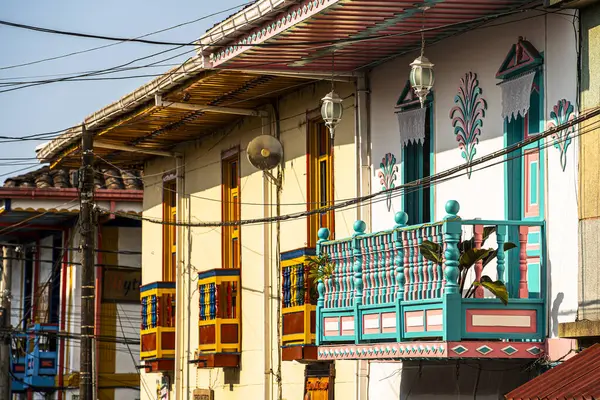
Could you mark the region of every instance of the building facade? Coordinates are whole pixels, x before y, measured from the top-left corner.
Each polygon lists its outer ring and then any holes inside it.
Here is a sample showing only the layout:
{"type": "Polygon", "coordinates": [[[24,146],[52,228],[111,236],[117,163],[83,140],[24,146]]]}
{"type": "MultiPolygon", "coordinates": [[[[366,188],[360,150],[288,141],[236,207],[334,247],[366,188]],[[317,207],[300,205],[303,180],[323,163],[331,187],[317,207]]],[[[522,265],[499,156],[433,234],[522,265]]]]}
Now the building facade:
{"type": "MultiPolygon", "coordinates": [[[[0,198],[2,203],[0,239],[3,247],[3,269],[8,271],[10,303],[10,341],[12,352],[6,372],[12,382],[12,393],[15,398],[76,399],[79,387],[80,327],[81,310],[80,283],[81,256],[79,249],[81,238],[78,227],[79,201],[77,191],[76,173],[65,169],[49,170],[45,168],[24,175],[8,178],[0,189],[0,198]]],[[[141,232],[140,223],[114,216],[101,216],[97,221],[96,300],[95,346],[94,351],[95,379],[98,398],[121,399],[139,398],[139,376],[136,368],[139,356],[139,287],[141,283],[141,232]]],[[[97,174],[95,179],[97,203],[119,212],[137,213],[141,211],[142,194],[139,183],[131,180],[134,174],[122,175],[115,170],[97,174]]]]}
{"type": "MultiPolygon", "coordinates": [[[[579,34],[576,13],[518,1],[465,4],[452,1],[429,1],[410,6],[395,1],[313,0],[292,4],[260,0],[212,28],[199,40],[199,55],[83,121],[95,134],[95,152],[100,159],[121,167],[144,165],[141,316],[142,397],[166,399],[201,398],[341,398],[452,397],[466,393],[483,398],[499,398],[547,366],[574,353],[576,344],[568,337],[559,338],[559,324],[575,322],[580,306],[578,277],[573,272],[578,259],[578,181],[581,141],[589,120],[578,103],[579,34]],[[248,159],[257,155],[250,143],[265,134],[282,144],[281,162],[267,173],[256,169],[248,159]],[[419,100],[409,81],[411,63],[421,50],[435,64],[433,89],[419,100]],[[344,114],[331,137],[319,111],[322,97],[333,88],[342,100],[344,114]],[[503,302],[483,286],[507,289],[503,302]],[[468,256],[489,249],[488,253],[469,263],[468,256]],[[430,242],[431,255],[426,257],[423,242],[430,242]],[[331,259],[324,263],[311,257],[324,255],[331,259]]],[[[80,132],[75,129],[41,149],[39,158],[57,165],[78,165],[80,132]]],[[[267,159],[274,149],[264,144],[259,153],[267,159]]]]}

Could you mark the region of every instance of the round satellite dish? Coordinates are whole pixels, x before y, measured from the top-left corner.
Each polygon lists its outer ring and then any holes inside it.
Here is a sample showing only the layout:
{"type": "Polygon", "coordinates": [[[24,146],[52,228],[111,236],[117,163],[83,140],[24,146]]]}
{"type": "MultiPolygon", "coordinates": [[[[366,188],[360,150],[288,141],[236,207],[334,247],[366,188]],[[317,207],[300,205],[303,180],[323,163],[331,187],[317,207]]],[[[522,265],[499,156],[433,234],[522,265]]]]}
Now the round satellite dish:
{"type": "Polygon", "coordinates": [[[279,140],[272,136],[268,135],[262,135],[255,138],[248,144],[247,151],[247,156],[250,163],[258,169],[264,171],[273,169],[282,161],[283,155],[283,147],[279,140]]]}

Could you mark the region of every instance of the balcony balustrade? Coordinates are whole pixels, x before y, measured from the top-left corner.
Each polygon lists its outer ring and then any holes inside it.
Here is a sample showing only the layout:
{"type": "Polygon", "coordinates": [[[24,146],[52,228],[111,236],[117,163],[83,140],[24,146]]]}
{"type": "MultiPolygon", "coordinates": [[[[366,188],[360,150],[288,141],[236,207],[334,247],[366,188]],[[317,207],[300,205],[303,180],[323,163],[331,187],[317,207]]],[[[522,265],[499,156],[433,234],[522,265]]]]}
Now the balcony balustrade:
{"type": "Polygon", "coordinates": [[[315,249],[306,248],[281,253],[282,289],[282,361],[305,360],[316,360],[317,354],[315,343],[316,323],[316,304],[317,296],[316,287],[309,277],[309,267],[306,257],[315,255],[315,249]]]}
{"type": "Polygon", "coordinates": [[[216,367],[235,367],[239,365],[239,356],[241,349],[241,320],[240,269],[215,269],[199,273],[198,278],[199,304],[199,343],[195,361],[199,367],[211,368],[216,367]]]}
{"type": "Polygon", "coordinates": [[[141,306],[141,348],[140,357],[145,362],[145,366],[148,372],[153,371],[172,371],[174,367],[175,347],[175,295],[176,291],[174,282],[155,282],[140,287],[141,306]]]}
{"type": "MultiPolygon", "coordinates": [[[[396,226],[392,230],[366,234],[364,221],[354,223],[355,234],[351,238],[329,241],[326,228],[319,231],[317,254],[329,253],[334,266],[333,276],[318,283],[317,330],[318,358],[323,360],[342,359],[439,358],[537,358],[545,350],[542,342],[546,337],[546,311],[545,224],[538,221],[489,221],[479,220],[463,221],[458,216],[459,206],[456,201],[446,203],[447,216],[442,221],[424,225],[406,226],[408,216],[404,213],[396,213],[396,226]],[[496,244],[495,276],[506,285],[509,296],[507,305],[480,287],[473,291],[473,297],[464,298],[459,288],[459,242],[473,235],[474,248],[481,248],[486,227],[494,227],[496,244]],[[443,263],[436,264],[423,257],[418,247],[426,240],[439,244],[443,249],[443,263]],[[504,252],[504,243],[513,242],[518,248],[504,252]]],[[[483,275],[482,261],[476,263],[464,289],[483,275]]],[[[494,262],[489,262],[484,273],[492,276],[494,262]]]]}

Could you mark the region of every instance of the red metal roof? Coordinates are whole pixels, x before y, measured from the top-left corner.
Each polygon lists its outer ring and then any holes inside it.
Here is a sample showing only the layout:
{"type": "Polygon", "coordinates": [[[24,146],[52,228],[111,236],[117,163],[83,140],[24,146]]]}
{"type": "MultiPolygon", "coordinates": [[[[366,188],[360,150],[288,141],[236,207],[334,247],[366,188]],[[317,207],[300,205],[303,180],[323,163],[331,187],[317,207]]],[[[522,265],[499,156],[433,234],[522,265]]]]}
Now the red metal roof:
{"type": "Polygon", "coordinates": [[[212,55],[213,66],[221,68],[255,68],[269,70],[297,70],[324,71],[331,70],[331,44],[335,45],[335,70],[346,72],[369,66],[393,56],[418,49],[421,41],[420,29],[432,29],[424,34],[428,44],[473,28],[502,14],[513,12],[527,4],[532,4],[529,0],[425,0],[418,1],[383,0],[304,0],[277,15],[270,21],[231,42],[229,47],[221,48],[212,55]],[[431,6],[424,14],[419,7],[423,5],[431,6]],[[245,44],[266,44],[266,46],[245,46],[245,44]]]}
{"type": "Polygon", "coordinates": [[[600,344],[595,344],[577,355],[558,366],[546,372],[507,394],[505,398],[511,400],[534,399],[546,399],[550,400],[559,399],[600,399],[600,344]]]}

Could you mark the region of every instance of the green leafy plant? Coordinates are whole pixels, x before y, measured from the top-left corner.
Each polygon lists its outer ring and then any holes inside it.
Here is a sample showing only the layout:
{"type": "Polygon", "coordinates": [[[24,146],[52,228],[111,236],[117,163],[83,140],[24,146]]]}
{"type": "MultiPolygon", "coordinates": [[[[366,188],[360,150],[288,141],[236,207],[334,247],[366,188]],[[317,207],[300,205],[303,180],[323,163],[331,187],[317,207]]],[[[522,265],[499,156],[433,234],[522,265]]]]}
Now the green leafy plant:
{"type": "Polygon", "coordinates": [[[309,279],[312,279],[315,285],[320,280],[324,281],[331,278],[333,274],[335,266],[331,261],[329,254],[325,254],[314,256],[308,256],[304,259],[308,264],[310,272],[309,273],[309,279]]]}
{"type": "MultiPolygon", "coordinates": [[[[472,282],[468,290],[464,293],[464,288],[469,270],[476,264],[481,261],[482,263],[482,271],[491,261],[497,257],[498,253],[498,249],[492,249],[476,248],[475,243],[474,237],[469,240],[459,241],[458,248],[460,253],[459,260],[459,287],[460,293],[463,293],[465,298],[473,297],[477,285],[487,289],[505,304],[508,304],[508,292],[506,287],[501,280],[493,281],[488,275],[482,275],[479,281],[472,282]]],[[[419,247],[421,255],[426,259],[436,264],[442,265],[443,261],[443,249],[440,244],[429,241],[423,241],[419,247]]],[[[496,231],[496,227],[485,227],[484,229],[481,248],[490,235],[496,231]]],[[[517,247],[514,243],[509,242],[505,242],[502,250],[507,251],[517,247]]]]}

